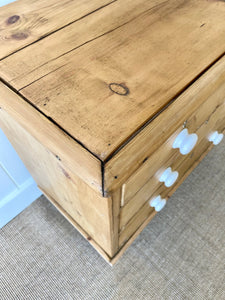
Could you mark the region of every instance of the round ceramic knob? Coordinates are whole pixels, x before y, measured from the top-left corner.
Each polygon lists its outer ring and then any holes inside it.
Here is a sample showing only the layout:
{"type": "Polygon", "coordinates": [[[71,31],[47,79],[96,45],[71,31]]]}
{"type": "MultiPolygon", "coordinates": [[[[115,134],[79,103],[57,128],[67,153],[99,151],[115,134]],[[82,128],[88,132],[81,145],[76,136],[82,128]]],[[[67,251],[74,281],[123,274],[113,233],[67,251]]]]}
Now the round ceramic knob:
{"type": "Polygon", "coordinates": [[[156,197],[155,197],[149,201],[149,204],[150,206],[155,208],[155,212],[156,211],[158,212],[162,210],[166,203],[166,200],[161,198],[161,196],[159,195],[156,197]]]}
{"type": "Polygon", "coordinates": [[[171,187],[176,181],[179,175],[180,174],[176,171],[173,172],[171,168],[172,167],[170,167],[166,169],[162,174],[159,179],[160,182],[164,182],[165,186],[167,187],[171,187]]]}
{"type": "Polygon", "coordinates": [[[198,138],[197,134],[189,134],[187,129],[183,129],[178,135],[173,143],[173,146],[172,146],[175,150],[175,148],[179,148],[180,153],[183,155],[189,154],[193,149],[195,146],[197,142],[198,138]]]}
{"type": "Polygon", "coordinates": [[[222,140],[224,136],[221,132],[219,135],[218,131],[214,131],[216,132],[211,133],[208,138],[208,140],[214,144],[214,145],[218,145],[222,140]]]}

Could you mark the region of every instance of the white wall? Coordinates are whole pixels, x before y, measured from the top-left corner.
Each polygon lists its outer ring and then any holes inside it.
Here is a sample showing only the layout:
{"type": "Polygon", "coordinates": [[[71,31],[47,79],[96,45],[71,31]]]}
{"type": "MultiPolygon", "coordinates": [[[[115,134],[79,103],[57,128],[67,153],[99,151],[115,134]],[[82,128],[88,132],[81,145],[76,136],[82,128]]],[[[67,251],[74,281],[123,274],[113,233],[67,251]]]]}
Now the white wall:
{"type": "Polygon", "coordinates": [[[0,0],[0,7],[15,1],[16,0],[0,0]]]}
{"type": "Polygon", "coordinates": [[[36,184],[13,148],[9,142],[1,129],[0,130],[0,228],[1,228],[17,215],[36,199],[41,195],[41,191],[37,188],[36,184]]]}
{"type": "MultiPolygon", "coordinates": [[[[30,204],[41,195],[41,191],[37,188],[36,184],[26,169],[22,162],[2,131],[0,128],[0,229],[22,211],[30,204]]],[[[1,6],[8,4],[16,0],[0,0],[0,13],[1,11],[1,6]]]]}

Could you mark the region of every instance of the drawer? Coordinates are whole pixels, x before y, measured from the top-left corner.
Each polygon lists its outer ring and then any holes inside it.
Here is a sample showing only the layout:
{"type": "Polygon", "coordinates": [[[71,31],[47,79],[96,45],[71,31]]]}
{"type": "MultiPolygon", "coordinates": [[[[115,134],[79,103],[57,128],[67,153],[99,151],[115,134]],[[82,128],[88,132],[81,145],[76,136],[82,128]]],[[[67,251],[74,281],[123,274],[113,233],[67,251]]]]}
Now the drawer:
{"type": "MultiPolygon", "coordinates": [[[[149,157],[145,161],[140,168],[135,171],[122,186],[121,201],[121,206],[125,206],[132,198],[137,191],[142,188],[149,179],[158,171],[163,167],[164,168],[169,167],[170,163],[178,158],[181,159],[185,159],[185,156],[181,158],[179,151],[175,151],[172,147],[173,142],[175,138],[181,130],[185,127],[188,129],[189,133],[195,133],[202,125],[206,121],[213,115],[215,111],[219,110],[225,99],[225,81],[207,100],[192,114],[188,117],[183,116],[183,118],[179,125],[177,123],[177,128],[173,135],[164,143],[149,157]]],[[[207,96],[203,94],[204,98],[207,96]]],[[[159,140],[160,138],[160,132],[159,134],[159,140]]]]}
{"type": "Polygon", "coordinates": [[[149,171],[147,173],[147,165],[142,167],[142,170],[138,170],[126,184],[126,187],[132,187],[132,193],[127,189],[127,193],[130,197],[121,208],[120,217],[120,229],[121,233],[120,242],[122,243],[133,234],[144,221],[147,218],[154,212],[154,208],[150,207],[148,201],[152,198],[159,195],[163,198],[167,198],[179,186],[190,171],[201,158],[202,155],[210,148],[212,144],[208,139],[209,135],[214,131],[223,132],[225,128],[225,103],[223,97],[216,101],[216,96],[222,94],[219,90],[215,93],[213,98],[209,98],[200,109],[187,120],[186,125],[190,132],[196,132],[198,139],[197,143],[193,150],[187,155],[181,155],[178,149],[172,149],[172,144],[177,135],[182,130],[181,126],[149,159],[148,165],[149,171]],[[178,179],[175,184],[170,187],[167,187],[158,180],[160,172],[166,168],[171,167],[173,171],[177,171],[179,175],[178,179]],[[135,189],[134,179],[135,177],[139,179],[138,183],[141,184],[135,189]],[[152,169],[149,164],[150,160],[154,165],[154,160],[156,162],[152,169]],[[144,175],[143,183],[141,183],[141,175],[142,171],[144,175]],[[168,149],[168,153],[166,156],[166,151],[168,149]],[[133,181],[133,185],[129,184],[133,181]]]}

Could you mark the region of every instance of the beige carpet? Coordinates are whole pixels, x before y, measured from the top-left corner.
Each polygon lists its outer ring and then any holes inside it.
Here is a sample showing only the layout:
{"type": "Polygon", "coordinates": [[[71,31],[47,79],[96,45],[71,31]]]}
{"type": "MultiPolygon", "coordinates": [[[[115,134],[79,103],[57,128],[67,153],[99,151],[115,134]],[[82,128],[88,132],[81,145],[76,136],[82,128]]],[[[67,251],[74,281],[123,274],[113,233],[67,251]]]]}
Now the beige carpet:
{"type": "Polygon", "coordinates": [[[224,217],[225,209],[225,141],[219,146],[215,147],[203,161],[187,179],[170,200],[165,209],[157,215],[113,268],[108,265],[87,242],[55,209],[43,196],[39,199],[0,231],[0,300],[21,299],[58,299],[62,300],[73,299],[91,300],[100,299],[173,299],[204,299],[221,300],[225,299],[225,248],[224,217]]]}

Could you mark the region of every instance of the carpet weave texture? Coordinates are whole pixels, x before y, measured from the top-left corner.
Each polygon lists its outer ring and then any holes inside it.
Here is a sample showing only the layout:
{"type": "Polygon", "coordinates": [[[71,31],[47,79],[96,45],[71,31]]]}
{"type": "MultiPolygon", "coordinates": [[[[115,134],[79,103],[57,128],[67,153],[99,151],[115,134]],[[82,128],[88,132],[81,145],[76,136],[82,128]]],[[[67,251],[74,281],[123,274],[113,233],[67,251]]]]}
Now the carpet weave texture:
{"type": "Polygon", "coordinates": [[[0,231],[0,300],[21,299],[43,299],[66,300],[72,299],[91,300],[162,299],[171,300],[196,299],[225,300],[225,224],[224,220],[225,210],[225,140],[220,145],[214,148],[178,189],[168,202],[166,206],[147,226],[114,267],[109,266],[67,220],[42,196],[0,231]]]}

